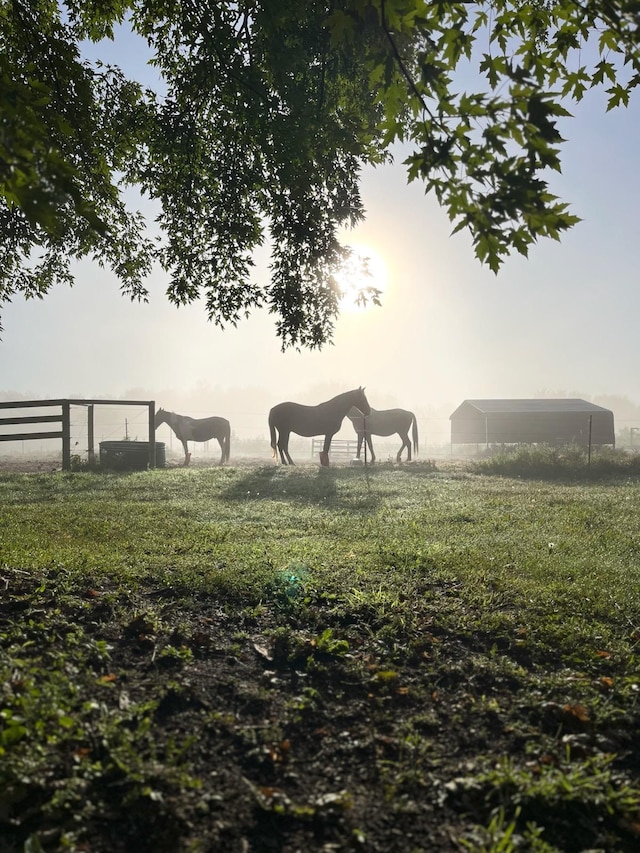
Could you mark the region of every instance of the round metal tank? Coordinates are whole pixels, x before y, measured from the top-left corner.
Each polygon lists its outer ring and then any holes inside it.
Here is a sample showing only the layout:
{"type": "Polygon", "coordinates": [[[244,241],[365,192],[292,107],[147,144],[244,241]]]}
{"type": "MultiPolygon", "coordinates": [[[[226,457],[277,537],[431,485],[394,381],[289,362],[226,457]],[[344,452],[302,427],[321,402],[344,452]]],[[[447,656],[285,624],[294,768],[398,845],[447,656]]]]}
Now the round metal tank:
{"type": "MultiPolygon", "coordinates": [[[[149,442],[121,440],[123,441],[108,441],[100,442],[99,448],[100,464],[103,468],[120,471],[147,470],[149,462],[149,442]]],[[[165,442],[155,442],[156,467],[166,467],[166,453],[165,442]]]]}

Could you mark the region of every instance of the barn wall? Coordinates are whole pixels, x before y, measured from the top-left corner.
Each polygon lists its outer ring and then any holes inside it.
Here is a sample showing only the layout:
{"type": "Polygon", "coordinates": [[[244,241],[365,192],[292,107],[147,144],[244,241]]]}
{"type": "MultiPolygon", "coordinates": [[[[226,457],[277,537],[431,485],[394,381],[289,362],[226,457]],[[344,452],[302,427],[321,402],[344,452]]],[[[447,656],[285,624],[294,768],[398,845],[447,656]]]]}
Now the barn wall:
{"type": "Polygon", "coordinates": [[[478,444],[485,443],[486,438],[485,415],[481,413],[474,406],[464,403],[451,415],[451,440],[452,444],[478,444]]]}
{"type": "MultiPolygon", "coordinates": [[[[532,443],[561,444],[574,443],[585,446],[589,444],[589,414],[583,413],[568,412],[564,413],[505,413],[489,416],[489,443],[532,443]]],[[[603,431],[601,421],[598,417],[598,413],[592,413],[591,444],[610,443],[606,430],[603,431]]]]}
{"type": "Polygon", "coordinates": [[[485,416],[476,411],[475,412],[467,411],[468,412],[458,413],[451,420],[451,440],[452,444],[483,444],[486,440],[486,433],[485,416]]]}
{"type": "Polygon", "coordinates": [[[530,412],[524,413],[512,412],[490,413],[486,415],[476,411],[474,416],[472,410],[458,412],[451,418],[451,444],[489,444],[532,443],[561,444],[574,443],[587,447],[589,442],[589,419],[591,416],[591,445],[615,444],[613,414],[609,412],[530,412]]]}

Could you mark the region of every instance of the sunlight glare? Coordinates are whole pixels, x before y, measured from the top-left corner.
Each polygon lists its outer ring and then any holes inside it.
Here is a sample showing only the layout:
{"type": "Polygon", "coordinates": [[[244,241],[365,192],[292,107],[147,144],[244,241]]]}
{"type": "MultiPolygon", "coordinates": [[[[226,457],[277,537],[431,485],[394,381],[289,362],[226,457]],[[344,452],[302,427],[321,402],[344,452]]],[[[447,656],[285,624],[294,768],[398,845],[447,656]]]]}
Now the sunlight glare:
{"type": "Polygon", "coordinates": [[[387,285],[387,272],[386,265],[381,255],[370,247],[363,244],[348,244],[353,253],[336,276],[337,283],[342,293],[340,301],[340,311],[356,312],[365,310],[380,303],[387,285]],[[378,290],[378,294],[371,293],[370,289],[378,290]]]}

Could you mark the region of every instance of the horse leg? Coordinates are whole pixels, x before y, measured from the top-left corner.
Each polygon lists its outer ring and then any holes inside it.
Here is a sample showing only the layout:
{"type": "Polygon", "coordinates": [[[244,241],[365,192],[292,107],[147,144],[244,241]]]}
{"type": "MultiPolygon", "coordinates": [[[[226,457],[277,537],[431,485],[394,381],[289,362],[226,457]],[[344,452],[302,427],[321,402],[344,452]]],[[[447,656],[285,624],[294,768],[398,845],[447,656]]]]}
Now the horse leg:
{"type": "Polygon", "coordinates": [[[225,446],[224,439],[222,438],[217,438],[218,442],[220,446],[221,452],[220,466],[221,465],[223,465],[225,461],[225,446]]]}
{"type": "Polygon", "coordinates": [[[329,467],[330,464],[329,459],[329,451],[333,435],[326,434],[324,443],[323,450],[320,454],[320,463],[322,467],[329,467]]]}
{"type": "Polygon", "coordinates": [[[185,453],[185,457],[184,464],[185,467],[189,465],[191,456],[191,454],[188,450],[188,444],[187,440],[183,439],[182,440],[183,448],[185,453]]]}
{"type": "Polygon", "coordinates": [[[366,434],[367,443],[369,448],[371,460],[370,459],[371,463],[374,463],[376,458],[373,448],[371,436],[370,432],[366,434]]]}
{"type": "Polygon", "coordinates": [[[280,453],[282,464],[295,465],[289,453],[288,448],[290,433],[281,431],[278,440],[278,448],[280,453]]]}
{"type": "Polygon", "coordinates": [[[411,461],[411,445],[408,438],[408,433],[403,435],[402,433],[398,433],[401,438],[402,442],[401,447],[397,455],[397,462],[400,463],[401,461],[402,452],[406,445],[408,452],[408,456],[407,461],[411,461]]]}
{"type": "Polygon", "coordinates": [[[357,434],[358,438],[357,453],[355,458],[360,459],[361,454],[361,450],[364,439],[364,433],[362,432],[358,432],[357,434]]]}

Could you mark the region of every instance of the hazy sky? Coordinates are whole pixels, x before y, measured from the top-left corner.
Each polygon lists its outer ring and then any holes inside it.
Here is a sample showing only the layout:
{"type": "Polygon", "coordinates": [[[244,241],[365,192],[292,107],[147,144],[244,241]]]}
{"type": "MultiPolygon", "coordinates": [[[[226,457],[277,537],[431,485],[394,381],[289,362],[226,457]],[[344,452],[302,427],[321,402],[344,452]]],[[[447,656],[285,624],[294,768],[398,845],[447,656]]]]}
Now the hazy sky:
{"type": "MultiPolygon", "coordinates": [[[[320,352],[281,352],[271,316],[259,312],[235,329],[220,330],[206,320],[203,305],[175,309],[164,296],[166,278],[158,271],[150,281],[151,303],[141,306],[120,295],[116,278],[88,262],[78,265],[77,285],[71,290],[59,288],[40,301],[18,299],[3,308],[4,333],[0,346],[0,393],[27,394],[34,398],[80,396],[120,397],[133,389],[145,389],[166,408],[172,408],[172,395],[202,387],[219,392],[238,387],[247,389],[247,414],[258,424],[254,390],[259,390],[265,425],[269,405],[288,399],[314,403],[357,385],[365,385],[371,404],[378,409],[396,405],[417,411],[436,409],[451,412],[466,398],[533,397],[545,391],[586,395],[623,395],[640,404],[638,349],[640,222],[640,105],[605,114],[603,95],[591,94],[560,127],[567,142],[562,175],[554,176],[553,188],[583,220],[559,243],[545,240],[532,248],[529,260],[513,256],[496,276],[477,262],[465,233],[450,237],[451,223],[419,183],[408,185],[402,163],[364,172],[362,183],[367,221],[345,237],[348,242],[373,249],[384,261],[388,278],[382,307],[343,315],[338,322],[333,345],[320,352]]],[[[267,258],[261,257],[257,275],[267,275],[267,258]]],[[[233,413],[242,427],[243,412],[233,413]]]]}

